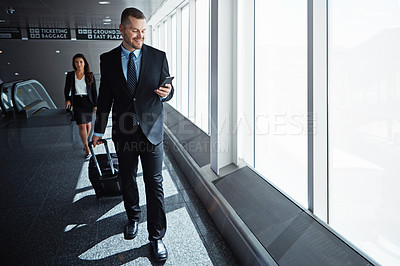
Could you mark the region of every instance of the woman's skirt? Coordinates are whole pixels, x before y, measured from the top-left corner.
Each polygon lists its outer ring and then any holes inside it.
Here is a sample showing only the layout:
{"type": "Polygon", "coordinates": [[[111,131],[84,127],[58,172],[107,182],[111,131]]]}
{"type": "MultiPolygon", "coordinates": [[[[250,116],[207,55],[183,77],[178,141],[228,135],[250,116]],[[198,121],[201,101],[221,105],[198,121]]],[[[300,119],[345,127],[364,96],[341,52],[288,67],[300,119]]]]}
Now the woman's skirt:
{"type": "Polygon", "coordinates": [[[93,106],[89,99],[90,98],[86,95],[75,95],[74,98],[73,106],[74,116],[75,120],[78,125],[83,124],[89,123],[92,121],[93,111],[93,106]]]}

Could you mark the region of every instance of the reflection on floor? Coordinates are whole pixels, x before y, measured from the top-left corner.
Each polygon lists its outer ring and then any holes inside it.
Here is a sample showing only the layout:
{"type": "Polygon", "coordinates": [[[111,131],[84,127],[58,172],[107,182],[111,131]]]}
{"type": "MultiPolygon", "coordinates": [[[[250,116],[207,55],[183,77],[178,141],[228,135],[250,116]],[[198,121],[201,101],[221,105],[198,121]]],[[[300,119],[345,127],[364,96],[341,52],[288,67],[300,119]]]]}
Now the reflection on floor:
{"type": "MultiPolygon", "coordinates": [[[[0,218],[1,227],[0,234],[1,247],[0,252],[0,262],[21,265],[70,265],[85,264],[108,265],[124,264],[131,265],[150,265],[155,264],[151,257],[146,226],[146,208],[142,176],[140,168],[138,179],[142,216],[137,237],[133,240],[124,240],[122,232],[126,217],[121,197],[104,198],[97,200],[88,178],[87,172],[88,162],[83,159],[83,153],[75,126],[55,125],[50,127],[38,126],[30,127],[24,122],[6,124],[0,128],[1,149],[0,154],[1,165],[0,176],[1,195],[0,218]]],[[[208,214],[173,160],[166,154],[163,168],[165,197],[168,227],[164,240],[169,252],[169,258],[165,264],[182,265],[237,265],[235,259],[208,214]]],[[[97,152],[102,152],[103,147],[96,147],[97,152]]],[[[109,127],[105,138],[110,138],[109,127]]]]}

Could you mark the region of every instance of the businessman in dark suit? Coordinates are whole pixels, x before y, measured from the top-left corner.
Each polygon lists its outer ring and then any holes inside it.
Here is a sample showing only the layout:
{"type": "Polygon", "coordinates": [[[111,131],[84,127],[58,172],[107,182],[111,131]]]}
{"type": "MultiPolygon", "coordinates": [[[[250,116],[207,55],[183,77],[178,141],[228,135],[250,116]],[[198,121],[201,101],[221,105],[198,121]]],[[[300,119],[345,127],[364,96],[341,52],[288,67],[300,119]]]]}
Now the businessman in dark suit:
{"type": "Polygon", "coordinates": [[[165,261],[168,255],[167,250],[162,240],[166,231],[166,218],[164,204],[164,196],[162,183],[163,139],[163,102],[172,99],[174,90],[171,84],[160,87],[164,79],[169,76],[169,69],[165,53],[147,45],[143,44],[146,28],[146,19],[143,13],[135,8],[128,8],[123,11],[119,28],[123,38],[122,45],[100,56],[101,83],[99,91],[97,117],[95,124],[93,140],[94,146],[104,134],[109,113],[112,107],[112,117],[113,125],[112,136],[118,155],[124,203],[128,218],[124,233],[126,239],[133,239],[137,233],[140,214],[139,198],[136,180],[139,155],[141,159],[146,194],[147,214],[147,227],[153,255],[158,261],[165,261]]]}

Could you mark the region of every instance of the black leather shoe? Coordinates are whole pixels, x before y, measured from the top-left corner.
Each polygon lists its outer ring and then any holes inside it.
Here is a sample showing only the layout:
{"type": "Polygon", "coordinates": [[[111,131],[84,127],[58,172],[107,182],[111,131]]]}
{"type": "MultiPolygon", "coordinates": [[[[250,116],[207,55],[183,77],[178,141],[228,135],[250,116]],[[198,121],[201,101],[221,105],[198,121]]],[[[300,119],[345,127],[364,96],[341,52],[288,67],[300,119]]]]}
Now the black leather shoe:
{"type": "Polygon", "coordinates": [[[161,239],[159,240],[151,240],[150,243],[151,248],[153,257],[154,257],[157,261],[162,262],[167,260],[168,254],[167,250],[162,240],[161,239]]]}
{"type": "Polygon", "coordinates": [[[133,221],[129,221],[126,225],[125,227],[124,234],[124,238],[128,240],[133,239],[136,237],[138,230],[138,222],[133,221]]]}

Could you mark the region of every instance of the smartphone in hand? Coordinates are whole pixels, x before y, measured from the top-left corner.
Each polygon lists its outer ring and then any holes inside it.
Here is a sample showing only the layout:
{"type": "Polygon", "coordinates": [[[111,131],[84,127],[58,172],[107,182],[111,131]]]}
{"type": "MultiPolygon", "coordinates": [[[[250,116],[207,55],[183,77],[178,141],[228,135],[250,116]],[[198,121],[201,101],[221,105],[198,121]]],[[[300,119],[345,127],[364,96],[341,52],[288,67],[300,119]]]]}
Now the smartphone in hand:
{"type": "Polygon", "coordinates": [[[165,79],[160,86],[161,87],[167,87],[164,85],[168,84],[172,84],[171,83],[174,78],[175,77],[166,77],[165,79]]]}

